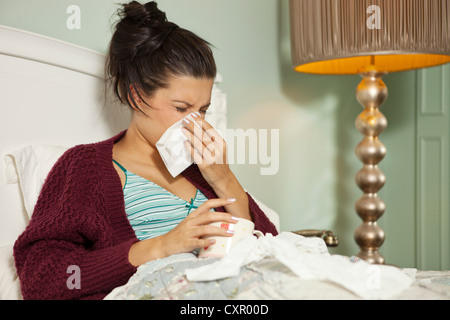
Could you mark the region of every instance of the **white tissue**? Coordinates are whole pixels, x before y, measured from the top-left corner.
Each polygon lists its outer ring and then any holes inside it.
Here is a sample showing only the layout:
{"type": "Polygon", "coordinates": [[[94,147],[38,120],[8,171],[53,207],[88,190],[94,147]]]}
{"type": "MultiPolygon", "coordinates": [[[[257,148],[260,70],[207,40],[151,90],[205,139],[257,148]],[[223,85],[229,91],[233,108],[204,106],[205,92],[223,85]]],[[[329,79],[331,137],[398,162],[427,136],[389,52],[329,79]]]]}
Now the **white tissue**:
{"type": "Polygon", "coordinates": [[[413,279],[405,274],[399,269],[391,266],[383,265],[372,265],[364,261],[352,262],[346,257],[338,255],[330,255],[323,240],[319,238],[305,238],[291,233],[283,232],[275,237],[269,234],[257,239],[251,236],[242,240],[223,258],[213,263],[193,269],[186,269],[186,276],[189,281],[209,281],[231,277],[238,275],[242,266],[259,261],[267,257],[274,258],[287,267],[301,279],[326,281],[335,283],[351,291],[364,299],[390,299],[412,285],[413,279]]]}
{"type": "MultiPolygon", "coordinates": [[[[189,151],[185,145],[185,141],[190,140],[182,133],[183,120],[187,118],[193,121],[192,114],[191,114],[177,122],[168,128],[156,144],[156,146],[168,170],[173,177],[177,176],[187,168],[194,162],[189,151]]],[[[199,116],[199,113],[194,113],[199,116]]]]}

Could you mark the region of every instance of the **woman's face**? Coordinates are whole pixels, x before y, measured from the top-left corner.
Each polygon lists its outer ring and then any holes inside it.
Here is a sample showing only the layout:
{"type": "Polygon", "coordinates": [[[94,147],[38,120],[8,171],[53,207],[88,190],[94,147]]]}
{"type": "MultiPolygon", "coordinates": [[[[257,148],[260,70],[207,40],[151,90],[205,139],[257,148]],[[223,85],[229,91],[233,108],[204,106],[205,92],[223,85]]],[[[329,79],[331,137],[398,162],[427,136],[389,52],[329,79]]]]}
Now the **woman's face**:
{"type": "Polygon", "coordinates": [[[141,134],[153,147],[168,128],[181,119],[193,112],[200,112],[203,118],[211,102],[211,95],[213,83],[213,79],[182,76],[180,77],[173,77],[169,79],[167,87],[158,89],[150,98],[141,94],[142,97],[149,106],[140,101],[139,106],[145,115],[138,111],[133,112],[132,124],[136,125],[141,134]]]}

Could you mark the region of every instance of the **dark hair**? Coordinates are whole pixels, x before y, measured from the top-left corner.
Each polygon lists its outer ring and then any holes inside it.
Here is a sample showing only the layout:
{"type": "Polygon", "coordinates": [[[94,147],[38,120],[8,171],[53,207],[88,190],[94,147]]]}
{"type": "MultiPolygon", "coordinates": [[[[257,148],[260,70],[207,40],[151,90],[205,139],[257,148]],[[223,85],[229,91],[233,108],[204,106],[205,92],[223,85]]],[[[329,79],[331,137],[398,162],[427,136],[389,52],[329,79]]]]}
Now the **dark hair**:
{"type": "Polygon", "coordinates": [[[186,30],[167,20],[166,14],[158,9],[157,5],[154,1],[143,4],[133,1],[121,7],[118,12],[120,19],[115,26],[115,30],[109,46],[105,71],[107,81],[112,81],[114,92],[120,101],[143,112],[137,105],[133,98],[130,87],[131,85],[142,100],[140,91],[151,96],[157,89],[167,87],[167,79],[172,76],[190,76],[196,78],[216,78],[216,67],[210,44],[190,31],[186,30]]]}

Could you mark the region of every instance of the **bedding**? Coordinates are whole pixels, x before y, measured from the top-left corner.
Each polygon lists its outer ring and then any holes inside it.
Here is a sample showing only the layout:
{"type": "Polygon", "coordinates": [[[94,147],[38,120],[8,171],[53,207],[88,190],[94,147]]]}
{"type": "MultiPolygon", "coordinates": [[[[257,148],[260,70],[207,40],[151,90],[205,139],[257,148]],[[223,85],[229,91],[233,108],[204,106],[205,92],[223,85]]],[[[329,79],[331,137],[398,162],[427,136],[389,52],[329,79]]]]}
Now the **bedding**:
{"type": "Polygon", "coordinates": [[[13,244],[9,244],[0,246],[0,300],[8,300],[12,299],[17,300],[22,299],[19,280],[15,267],[13,257],[13,244]]]}
{"type": "Polygon", "coordinates": [[[364,299],[433,299],[446,300],[450,299],[450,272],[420,272],[415,269],[400,269],[392,266],[380,265],[371,265],[359,259],[335,255],[330,255],[323,240],[319,238],[306,238],[290,233],[282,232],[276,238],[269,235],[256,239],[250,236],[242,241],[223,258],[198,258],[195,253],[177,255],[149,262],[138,268],[137,272],[132,276],[126,285],[114,289],[105,299],[110,300],[243,300],[329,299],[359,300],[364,299]]]}
{"type": "Polygon", "coordinates": [[[25,208],[28,218],[31,218],[32,213],[45,179],[56,161],[69,148],[65,147],[52,145],[35,144],[26,146],[13,151],[5,156],[6,178],[6,183],[9,184],[19,183],[22,193],[25,208]]]}

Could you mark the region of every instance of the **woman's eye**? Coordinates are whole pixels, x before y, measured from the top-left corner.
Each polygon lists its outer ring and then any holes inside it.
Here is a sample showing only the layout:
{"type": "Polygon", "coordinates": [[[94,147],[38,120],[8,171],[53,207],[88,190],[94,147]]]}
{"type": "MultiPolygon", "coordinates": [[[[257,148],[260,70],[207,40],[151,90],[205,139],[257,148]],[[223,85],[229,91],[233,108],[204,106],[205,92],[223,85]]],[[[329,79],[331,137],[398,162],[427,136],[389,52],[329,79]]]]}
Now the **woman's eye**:
{"type": "MultiPolygon", "coordinates": [[[[187,112],[188,108],[176,107],[175,108],[176,110],[181,113],[187,112]]],[[[207,109],[201,109],[203,110],[199,110],[199,113],[205,114],[207,113],[207,109]]]]}

